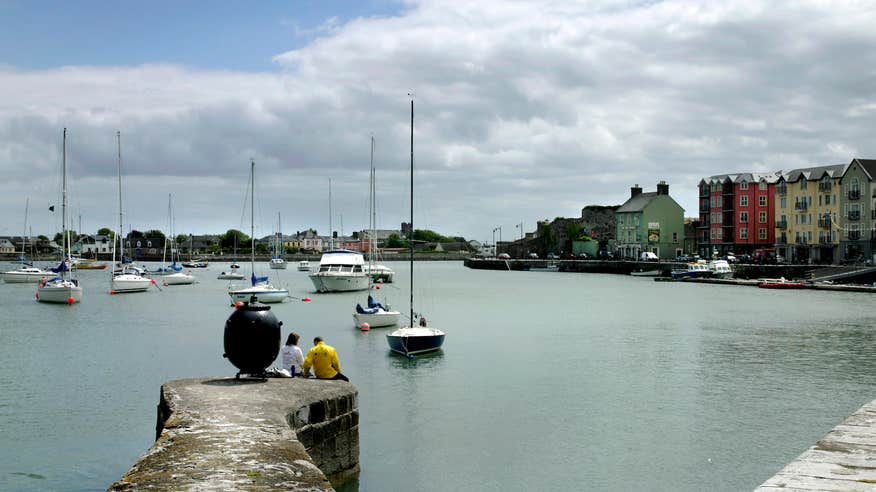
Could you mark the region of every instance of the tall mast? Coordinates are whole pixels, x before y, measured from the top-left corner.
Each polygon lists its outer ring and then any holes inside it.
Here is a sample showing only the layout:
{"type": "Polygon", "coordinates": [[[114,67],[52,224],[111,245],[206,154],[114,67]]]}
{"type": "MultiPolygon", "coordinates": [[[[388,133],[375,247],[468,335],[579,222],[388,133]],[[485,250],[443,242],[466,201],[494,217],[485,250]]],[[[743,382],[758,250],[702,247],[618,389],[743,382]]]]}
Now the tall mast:
{"type": "Polygon", "coordinates": [[[122,167],[120,144],[120,131],[117,131],[118,166],[118,187],[119,191],[118,195],[119,207],[119,234],[118,232],[119,240],[119,261],[124,265],[124,249],[122,236],[123,234],[122,198],[122,188],[121,165],[122,167]]]}
{"type": "Polygon", "coordinates": [[[63,133],[62,158],[62,233],[63,249],[62,262],[66,259],[69,254],[69,240],[66,229],[66,223],[67,213],[66,209],[67,201],[67,180],[66,157],[66,128],[64,128],[63,133]]]}
{"type": "Polygon", "coordinates": [[[373,160],[375,145],[374,137],[372,135],[371,140],[371,157],[370,180],[370,201],[369,205],[371,210],[370,219],[369,256],[370,269],[369,272],[369,281],[373,273],[374,255],[375,254],[374,249],[376,245],[375,233],[376,225],[376,188],[375,181],[376,175],[373,160]]]}
{"type": "Polygon", "coordinates": [[[254,171],[254,159],[251,159],[251,216],[251,273],[254,277],[254,248],[255,244],[254,233],[254,178],[255,180],[254,171]]]}
{"type": "Polygon", "coordinates": [[[332,193],[331,178],[329,178],[329,214],[330,218],[329,223],[329,249],[334,249],[334,244],[332,218],[332,193]]]}
{"type": "Polygon", "coordinates": [[[28,219],[29,201],[29,196],[26,200],[26,204],[25,217],[23,233],[22,238],[22,247],[21,260],[23,264],[25,262],[24,258],[26,257],[25,248],[25,238],[27,235],[27,223],[28,219]]]}
{"type": "Polygon", "coordinates": [[[413,145],[414,139],[414,102],[411,98],[411,123],[410,146],[410,225],[409,237],[410,275],[410,317],[411,327],[414,327],[414,313],[413,308],[414,286],[414,274],[413,261],[414,247],[413,243],[414,235],[413,221],[414,213],[414,207],[413,203],[414,193],[413,189],[414,185],[414,149],[413,145]]]}

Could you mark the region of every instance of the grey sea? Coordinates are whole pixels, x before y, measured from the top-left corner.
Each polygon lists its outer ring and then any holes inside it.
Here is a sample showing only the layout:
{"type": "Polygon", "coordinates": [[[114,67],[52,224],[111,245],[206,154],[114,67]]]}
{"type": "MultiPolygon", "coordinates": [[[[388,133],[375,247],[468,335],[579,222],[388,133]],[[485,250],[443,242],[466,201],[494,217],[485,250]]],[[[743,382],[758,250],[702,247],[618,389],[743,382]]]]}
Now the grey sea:
{"type": "MultiPolygon", "coordinates": [[[[409,360],[389,353],[383,328],[360,333],[350,315],[365,293],[315,294],[305,273],[291,269],[269,272],[295,296],[313,300],[273,305],[273,312],[284,322],[283,333],[299,331],[305,351],[316,334],[338,349],[343,371],[359,389],[361,475],[343,491],[449,491],[612,490],[735,491],[755,488],[876,394],[875,316],[873,299],[865,294],[804,291],[766,291],[755,288],[654,282],[650,279],[609,275],[468,270],[458,262],[417,262],[416,307],[448,335],[442,352],[409,360]]],[[[201,283],[110,297],[108,271],[82,271],[79,275],[85,290],[82,303],[71,307],[39,304],[34,299],[35,285],[0,284],[0,491],[101,491],[123,475],[153,441],[160,384],[178,378],[232,375],[237,371],[222,357],[224,321],[231,312],[224,282],[215,278],[228,264],[212,264],[207,270],[194,270],[201,283]]],[[[407,262],[387,262],[397,273],[397,283],[383,286],[376,296],[406,313],[408,302],[407,262]]]]}

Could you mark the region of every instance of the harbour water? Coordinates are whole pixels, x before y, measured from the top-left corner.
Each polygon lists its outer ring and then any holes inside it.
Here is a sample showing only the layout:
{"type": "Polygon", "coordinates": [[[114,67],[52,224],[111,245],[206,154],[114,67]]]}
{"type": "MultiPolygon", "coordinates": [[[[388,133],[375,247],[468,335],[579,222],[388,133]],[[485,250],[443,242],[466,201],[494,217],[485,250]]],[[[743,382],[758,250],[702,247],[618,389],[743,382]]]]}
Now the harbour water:
{"type": "MultiPolygon", "coordinates": [[[[804,291],[770,291],[746,287],[669,283],[615,275],[467,270],[458,262],[417,263],[417,307],[448,336],[442,352],[409,360],[389,353],[383,328],[360,333],[354,326],[351,311],[365,293],[315,294],[304,271],[269,271],[297,297],[311,297],[311,303],[289,302],[272,307],[283,325],[283,337],[291,330],[300,332],[305,352],[316,334],[338,349],[343,371],[359,389],[361,475],[342,490],[498,491],[557,490],[749,490],[761,483],[863,404],[876,397],[875,314],[868,294],[804,291]]],[[[173,379],[234,374],[236,370],[222,357],[222,334],[229,311],[226,283],[215,278],[225,264],[194,271],[201,283],[145,293],[109,296],[107,271],[80,271],[84,302],[70,307],[35,303],[35,285],[0,284],[0,490],[103,490],[122,475],[152,443],[160,384],[173,379]]],[[[398,281],[380,288],[378,298],[407,313],[407,263],[390,262],[398,281]]]]}

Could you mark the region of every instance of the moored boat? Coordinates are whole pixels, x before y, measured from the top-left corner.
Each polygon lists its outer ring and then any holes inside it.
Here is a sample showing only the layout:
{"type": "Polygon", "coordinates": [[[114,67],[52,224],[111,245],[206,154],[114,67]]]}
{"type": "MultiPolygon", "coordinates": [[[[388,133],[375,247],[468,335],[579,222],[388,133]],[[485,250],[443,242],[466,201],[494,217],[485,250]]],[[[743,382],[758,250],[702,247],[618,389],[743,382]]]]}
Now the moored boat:
{"type": "Polygon", "coordinates": [[[673,270],[671,273],[671,278],[675,279],[692,278],[703,278],[711,275],[708,264],[703,261],[688,263],[686,270],[673,270]]]}
{"type": "Polygon", "coordinates": [[[713,260],[708,263],[709,272],[711,277],[720,279],[725,278],[730,278],[733,276],[733,272],[727,260],[713,260]]]}
{"type": "Polygon", "coordinates": [[[318,292],[332,292],[355,291],[368,289],[368,277],[364,269],[364,259],[361,253],[345,249],[326,250],[322,255],[318,271],[309,275],[314,286],[318,292]]]}
{"type": "Polygon", "coordinates": [[[793,281],[787,280],[783,277],[776,279],[763,279],[756,285],[760,288],[775,289],[799,289],[804,288],[807,286],[806,282],[800,281],[793,281]]]}

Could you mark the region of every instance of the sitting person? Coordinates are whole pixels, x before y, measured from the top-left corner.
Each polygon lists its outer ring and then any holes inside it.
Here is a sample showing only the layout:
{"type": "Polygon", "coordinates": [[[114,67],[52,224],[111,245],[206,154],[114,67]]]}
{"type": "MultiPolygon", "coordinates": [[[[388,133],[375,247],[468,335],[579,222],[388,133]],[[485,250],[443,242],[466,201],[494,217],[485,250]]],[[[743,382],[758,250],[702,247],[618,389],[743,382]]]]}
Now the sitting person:
{"type": "Polygon", "coordinates": [[[309,351],[303,362],[302,371],[305,377],[309,377],[311,367],[313,367],[316,377],[320,379],[327,379],[349,381],[349,379],[340,372],[340,367],[336,350],[332,347],[324,343],[323,339],[318,336],[313,339],[314,346],[309,351]]]}
{"type": "Polygon", "coordinates": [[[299,335],[293,332],[289,334],[286,343],[281,350],[282,358],[282,368],[288,370],[292,377],[296,376],[296,371],[301,374],[304,361],[303,351],[298,347],[299,335]]]}

